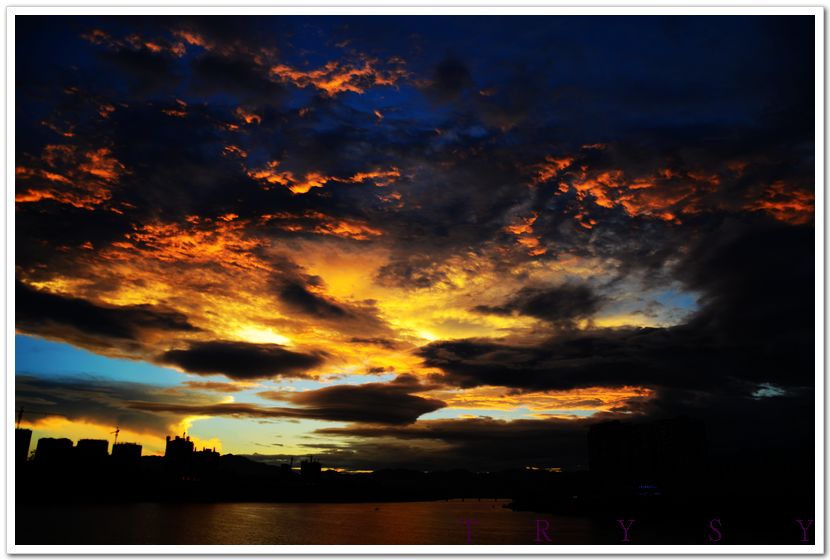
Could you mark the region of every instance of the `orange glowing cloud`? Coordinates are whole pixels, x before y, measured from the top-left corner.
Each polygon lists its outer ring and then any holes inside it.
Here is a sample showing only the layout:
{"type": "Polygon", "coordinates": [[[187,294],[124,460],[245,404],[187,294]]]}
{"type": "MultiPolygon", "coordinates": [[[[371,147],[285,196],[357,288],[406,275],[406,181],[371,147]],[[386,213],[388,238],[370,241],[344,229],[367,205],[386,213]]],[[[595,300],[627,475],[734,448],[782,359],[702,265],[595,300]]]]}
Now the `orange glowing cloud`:
{"type": "Polygon", "coordinates": [[[407,77],[408,73],[403,67],[403,60],[395,59],[392,66],[381,70],[377,59],[365,57],[357,63],[343,63],[336,61],[331,61],[319,68],[311,70],[302,70],[283,64],[278,64],[271,67],[270,72],[275,79],[303,88],[311,86],[323,91],[327,96],[332,97],[341,93],[348,92],[363,94],[367,88],[375,86],[394,86],[399,81],[407,77]]]}
{"type": "Polygon", "coordinates": [[[365,240],[383,235],[381,230],[371,227],[363,221],[338,218],[334,218],[320,212],[312,211],[307,211],[301,214],[283,213],[262,215],[261,222],[273,225],[282,231],[314,233],[321,235],[327,235],[358,240],[365,240]]]}
{"type": "Polygon", "coordinates": [[[279,184],[284,186],[288,186],[295,181],[293,174],[286,171],[276,171],[281,162],[276,161],[269,161],[265,166],[247,171],[248,176],[258,181],[268,184],[279,184]]]}
{"type": "Polygon", "coordinates": [[[401,175],[400,171],[396,168],[385,170],[376,169],[368,172],[359,172],[352,176],[343,178],[326,175],[320,172],[314,171],[309,172],[300,177],[295,176],[291,171],[281,171],[277,169],[280,165],[280,161],[271,161],[262,167],[248,170],[247,174],[253,179],[269,185],[278,184],[286,187],[294,194],[307,194],[311,189],[325,187],[329,182],[352,183],[360,183],[369,180],[379,187],[387,186],[395,182],[401,175]]]}
{"type": "Polygon", "coordinates": [[[395,182],[401,177],[401,172],[395,167],[393,167],[388,170],[375,170],[367,172],[359,172],[348,179],[348,182],[358,183],[369,180],[379,187],[387,186],[395,182]]]}
{"type": "Polygon", "coordinates": [[[521,219],[517,223],[507,226],[505,230],[518,236],[523,234],[532,233],[533,231],[533,225],[539,216],[533,211],[529,217],[521,219]]]}
{"type": "Polygon", "coordinates": [[[541,246],[541,240],[537,237],[528,236],[524,236],[517,239],[517,242],[528,250],[528,254],[531,256],[538,256],[546,253],[547,249],[541,246]]]}
{"type": "Polygon", "coordinates": [[[180,58],[186,54],[186,46],[180,41],[176,41],[172,42],[164,39],[146,39],[135,33],[129,35],[121,39],[115,38],[108,33],[100,29],[94,29],[81,35],[82,38],[93,44],[106,47],[110,49],[129,49],[135,51],[145,50],[155,54],[165,54],[180,58]]]}
{"type": "Polygon", "coordinates": [[[113,248],[103,253],[104,257],[113,260],[131,260],[137,257],[177,263],[216,264],[223,267],[234,269],[268,269],[263,261],[252,252],[262,244],[261,240],[248,237],[245,233],[247,222],[236,219],[236,215],[228,214],[216,220],[194,216],[188,217],[185,223],[170,223],[156,222],[137,226],[133,232],[126,234],[124,241],[113,243],[113,248]]]}
{"type": "Polygon", "coordinates": [[[216,42],[209,39],[202,34],[188,29],[178,29],[172,31],[173,36],[178,38],[183,49],[187,46],[198,47],[207,51],[217,53],[223,56],[239,56],[249,58],[263,73],[267,72],[277,54],[276,49],[262,46],[256,47],[249,42],[237,40],[224,42],[220,41],[216,42]]]}
{"type": "Polygon", "coordinates": [[[190,45],[198,46],[207,50],[211,50],[214,46],[199,34],[184,30],[177,30],[172,33],[190,45]]]}
{"type": "Polygon", "coordinates": [[[532,212],[530,216],[521,219],[515,223],[505,227],[505,231],[516,236],[516,242],[520,245],[527,249],[529,256],[538,256],[546,253],[547,249],[541,245],[540,239],[533,235],[533,225],[536,221],[538,217],[537,212],[532,212]]]}
{"type": "Polygon", "coordinates": [[[16,203],[29,203],[49,199],[80,208],[91,209],[111,199],[110,187],[116,183],[125,170],[123,165],[113,157],[110,148],[82,151],[72,145],[47,145],[40,158],[29,165],[16,166],[17,191],[15,199],[16,203]]]}
{"type": "Polygon", "coordinates": [[[815,209],[814,207],[815,197],[814,193],[798,188],[791,187],[782,181],[777,181],[765,189],[761,197],[747,206],[749,210],[765,211],[777,220],[796,225],[808,224],[813,218],[815,209]]]}
{"type": "Polygon", "coordinates": [[[116,182],[123,171],[123,165],[111,156],[111,151],[107,148],[102,148],[97,150],[85,153],[86,161],[79,165],[79,170],[99,178],[110,183],[116,182]]]}
{"type": "Polygon", "coordinates": [[[73,131],[71,126],[64,128],[60,127],[54,123],[49,121],[41,121],[41,124],[61,136],[68,138],[74,137],[75,135],[73,131]]]}
{"type": "Polygon", "coordinates": [[[542,413],[553,410],[565,410],[601,412],[624,408],[629,400],[649,398],[654,394],[649,388],[627,386],[615,388],[605,387],[592,387],[561,391],[534,392],[518,393],[507,390],[502,387],[485,386],[461,390],[436,390],[427,392],[423,395],[445,401],[449,409],[467,409],[513,411],[519,408],[526,408],[535,413],[542,413]]]}
{"type": "Polygon", "coordinates": [[[386,194],[378,195],[378,199],[383,202],[390,205],[395,209],[401,209],[405,206],[402,200],[403,197],[401,193],[396,191],[386,194]]]}
{"type": "Polygon", "coordinates": [[[223,148],[223,155],[230,156],[234,156],[242,158],[247,158],[248,155],[246,151],[238,146],[234,145],[228,145],[223,148]]]}
{"type": "Polygon", "coordinates": [[[299,180],[294,179],[293,175],[289,174],[292,184],[287,185],[290,191],[295,194],[304,194],[309,192],[313,188],[321,188],[334,178],[326,176],[318,172],[314,171],[305,174],[304,178],[299,180]]]}
{"type": "MultiPolygon", "coordinates": [[[[590,230],[598,222],[593,218],[587,218],[589,208],[584,205],[588,202],[607,209],[622,208],[630,217],[644,217],[678,223],[680,214],[700,212],[702,197],[715,191],[720,184],[720,177],[716,174],[695,170],[681,171],[664,168],[647,175],[629,176],[621,169],[589,170],[585,165],[577,171],[567,171],[568,181],[559,180],[558,193],[574,192],[578,200],[583,203],[583,210],[575,215],[578,225],[590,230]]],[[[537,167],[536,184],[548,181],[570,166],[573,161],[548,159],[537,167]]]]}
{"type": "Polygon", "coordinates": [[[536,175],[531,184],[538,185],[546,182],[554,178],[562,171],[572,165],[574,161],[574,157],[561,157],[547,156],[544,162],[535,166],[536,175]]]}
{"type": "Polygon", "coordinates": [[[235,115],[242,121],[246,124],[261,124],[262,120],[261,116],[253,112],[242,107],[238,107],[235,111],[235,115]]]}
{"type": "Polygon", "coordinates": [[[105,119],[109,117],[115,110],[115,106],[111,104],[106,103],[99,106],[98,111],[100,116],[105,119]]]}
{"type": "Polygon", "coordinates": [[[578,224],[582,227],[586,229],[592,229],[597,223],[596,219],[591,218],[584,213],[577,213],[574,217],[578,224]]]}
{"type": "Polygon", "coordinates": [[[187,114],[187,103],[181,100],[176,99],[176,107],[172,108],[162,109],[163,113],[169,116],[180,118],[184,118],[187,114]]]}

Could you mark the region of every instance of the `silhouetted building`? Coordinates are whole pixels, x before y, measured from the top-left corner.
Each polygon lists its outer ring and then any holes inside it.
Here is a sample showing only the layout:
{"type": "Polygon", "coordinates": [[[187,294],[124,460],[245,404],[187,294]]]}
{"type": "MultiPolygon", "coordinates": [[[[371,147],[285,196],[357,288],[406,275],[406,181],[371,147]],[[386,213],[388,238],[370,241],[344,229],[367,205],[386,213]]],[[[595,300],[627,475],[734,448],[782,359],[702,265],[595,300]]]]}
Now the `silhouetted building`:
{"type": "Polygon", "coordinates": [[[188,436],[182,437],[176,436],[172,439],[167,435],[164,459],[167,470],[179,476],[188,476],[191,472],[194,447],[193,443],[188,436]]]}
{"type": "Polygon", "coordinates": [[[183,437],[176,436],[173,440],[168,435],[166,441],[165,458],[174,461],[190,460],[194,450],[194,445],[189,436],[183,437]]]}
{"type": "Polygon", "coordinates": [[[221,455],[215,451],[215,448],[211,449],[204,448],[199,451],[194,451],[194,455],[210,460],[211,459],[217,458],[221,455]]]}
{"type": "Polygon", "coordinates": [[[15,457],[18,464],[24,464],[28,459],[29,452],[31,441],[32,431],[28,429],[17,428],[15,431],[15,457]]]}
{"type": "Polygon", "coordinates": [[[107,458],[109,445],[106,440],[88,439],[82,439],[77,442],[75,449],[75,458],[77,462],[85,465],[102,464],[107,458]]]}
{"type": "Polygon", "coordinates": [[[136,443],[122,442],[113,445],[111,457],[113,463],[120,466],[137,465],[141,458],[142,446],[136,443]]]}
{"type": "Polygon", "coordinates": [[[73,448],[72,441],[66,438],[42,438],[38,440],[35,455],[35,460],[38,464],[47,465],[55,465],[59,464],[66,465],[71,459],[73,448]]]}
{"type": "Polygon", "coordinates": [[[705,429],[702,422],[684,418],[676,418],[643,423],[626,423],[615,421],[596,424],[590,428],[588,436],[590,468],[591,472],[604,477],[629,481],[651,493],[659,489],[659,485],[690,481],[699,476],[705,465],[705,429]]]}
{"type": "Polygon", "coordinates": [[[213,449],[208,449],[204,448],[200,451],[195,451],[192,456],[192,469],[195,475],[208,475],[214,472],[218,465],[220,454],[213,449]]]}
{"type": "Polygon", "coordinates": [[[293,475],[293,468],[294,458],[292,457],[289,463],[282,463],[279,465],[280,469],[280,476],[287,477],[293,475]]]}
{"type": "Polygon", "coordinates": [[[321,472],[321,463],[313,460],[313,456],[307,460],[301,461],[301,475],[304,480],[313,481],[319,480],[321,472]]]}

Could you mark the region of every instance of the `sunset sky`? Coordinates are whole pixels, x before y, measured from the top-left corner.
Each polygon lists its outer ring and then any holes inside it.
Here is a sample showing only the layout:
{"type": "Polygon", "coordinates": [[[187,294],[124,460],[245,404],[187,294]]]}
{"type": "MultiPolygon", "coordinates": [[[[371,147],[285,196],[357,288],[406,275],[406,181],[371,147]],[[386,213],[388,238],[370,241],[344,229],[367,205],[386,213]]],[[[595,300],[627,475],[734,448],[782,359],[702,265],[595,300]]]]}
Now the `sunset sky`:
{"type": "Polygon", "coordinates": [[[16,405],[27,410],[22,423],[38,437],[101,438],[140,442],[146,455],[163,452],[165,435],[187,433],[201,446],[276,462],[288,455],[319,455],[325,466],[353,469],[456,466],[485,469],[513,466],[584,468],[586,427],[599,420],[687,415],[705,419],[715,446],[733,455],[796,448],[812,438],[813,374],[814,136],[813,18],[809,17],[18,17],[16,21],[15,169],[16,405]]]}

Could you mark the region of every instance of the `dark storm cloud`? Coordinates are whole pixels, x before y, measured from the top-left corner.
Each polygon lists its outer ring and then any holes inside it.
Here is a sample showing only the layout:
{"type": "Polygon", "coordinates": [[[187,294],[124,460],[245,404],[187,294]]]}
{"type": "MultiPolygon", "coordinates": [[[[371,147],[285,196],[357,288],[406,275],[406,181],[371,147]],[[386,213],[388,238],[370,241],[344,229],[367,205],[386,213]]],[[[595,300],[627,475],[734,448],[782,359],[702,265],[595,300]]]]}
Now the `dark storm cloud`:
{"type": "Polygon", "coordinates": [[[260,396],[280,400],[286,400],[294,404],[300,405],[309,413],[332,420],[392,424],[407,424],[413,422],[421,415],[443,408],[447,404],[439,400],[417,396],[410,393],[428,390],[429,386],[420,384],[414,376],[402,375],[388,383],[370,383],[358,385],[336,385],[310,391],[296,392],[261,392],[260,396]]]}
{"type": "Polygon", "coordinates": [[[104,62],[123,72],[134,96],[142,97],[159,92],[182,96],[182,92],[177,86],[183,81],[188,93],[196,96],[215,95],[235,95],[241,100],[274,103],[280,100],[284,89],[268,78],[269,63],[279,51],[279,43],[286,33],[275,31],[274,27],[281,27],[280,23],[272,20],[271,26],[243,17],[177,16],[146,18],[139,16],[123,17],[118,16],[99,19],[103,28],[87,29],[81,36],[103,50],[98,54],[104,62]],[[125,29],[132,30],[129,34],[123,35],[125,29]]]}
{"type": "Polygon", "coordinates": [[[212,108],[197,104],[176,108],[186,113],[181,117],[172,116],[162,111],[173,107],[168,104],[146,104],[127,110],[115,112],[104,125],[117,140],[116,154],[129,173],[122,178],[116,196],[117,200],[129,204],[128,213],[134,219],[144,221],[183,221],[188,216],[216,217],[231,212],[246,217],[266,212],[274,205],[279,206],[291,194],[278,191],[270,194],[265,205],[259,197],[257,186],[244,172],[239,161],[222,155],[225,146],[239,141],[223,137],[222,125],[235,121],[232,108],[212,108]]]}
{"type": "Polygon", "coordinates": [[[149,305],[113,306],[98,305],[82,299],[54,294],[32,288],[18,281],[15,287],[15,319],[17,329],[28,333],[45,336],[60,337],[68,331],[77,333],[81,336],[132,341],[138,341],[144,331],[161,332],[192,332],[198,330],[188,322],[187,317],[180,313],[162,309],[149,305]]]}
{"type": "Polygon", "coordinates": [[[53,201],[45,201],[36,204],[20,205],[16,208],[15,221],[16,235],[15,239],[16,255],[16,265],[26,272],[26,276],[36,278],[44,273],[41,264],[45,262],[53,263],[54,267],[59,270],[72,267],[75,259],[72,254],[80,249],[86,242],[96,247],[106,246],[122,238],[124,234],[131,230],[129,219],[116,213],[97,210],[91,211],[60,204],[53,201]]]}
{"type": "Polygon", "coordinates": [[[223,374],[230,378],[240,380],[276,377],[306,377],[306,371],[322,364],[325,359],[319,353],[309,354],[291,351],[277,344],[259,344],[231,341],[193,342],[188,348],[168,351],[158,357],[159,362],[175,365],[189,372],[205,375],[223,374]]]}
{"type": "Polygon", "coordinates": [[[410,393],[429,389],[410,376],[400,376],[390,383],[372,383],[361,385],[338,385],[299,393],[266,391],[259,394],[270,399],[292,402],[296,407],[266,407],[249,403],[220,403],[192,404],[185,402],[131,401],[128,406],[139,410],[164,412],[186,415],[231,416],[236,417],[306,419],[337,421],[364,422],[375,424],[411,424],[421,415],[445,407],[445,402],[417,396],[410,393]]]}
{"type": "Polygon", "coordinates": [[[87,378],[68,378],[56,379],[40,377],[35,375],[17,374],[15,380],[15,403],[18,408],[24,407],[24,418],[31,421],[36,421],[46,416],[58,416],[74,421],[85,421],[108,426],[119,426],[141,432],[149,430],[158,433],[165,432],[172,419],[168,416],[149,413],[126,407],[125,402],[138,399],[149,401],[163,398],[164,387],[143,384],[87,378]],[[25,413],[26,409],[32,412],[28,417],[25,413]]]}
{"type": "MultiPolygon", "coordinates": [[[[374,424],[409,424],[421,415],[443,407],[444,403],[438,400],[419,397],[410,394],[427,388],[409,376],[402,376],[390,383],[374,383],[361,386],[337,386],[295,395],[285,395],[296,407],[269,407],[248,403],[215,403],[197,392],[178,392],[175,388],[117,381],[83,378],[48,379],[32,375],[17,375],[16,380],[16,404],[30,410],[34,419],[47,415],[107,425],[111,424],[141,431],[149,429],[161,433],[180,415],[198,415],[285,419],[310,419],[357,422],[370,422],[374,424]],[[170,400],[171,393],[176,395],[175,402],[170,400]]],[[[188,388],[225,392],[239,390],[237,386],[217,383],[185,382],[188,388]]]]}
{"type": "Polygon", "coordinates": [[[424,91],[428,97],[439,103],[445,103],[456,100],[464,91],[474,85],[472,77],[467,66],[457,59],[450,58],[443,61],[436,66],[429,82],[424,91]]]}
{"type": "Polygon", "coordinates": [[[650,385],[660,381],[662,368],[669,363],[655,363],[653,353],[663,350],[666,332],[661,329],[630,329],[623,331],[603,330],[591,333],[579,332],[561,336],[538,345],[521,346],[483,340],[437,341],[422,347],[418,352],[424,359],[425,365],[443,370],[447,377],[447,381],[466,388],[487,385],[495,385],[527,390],[558,390],[595,386],[650,385]]]}
{"type": "Polygon", "coordinates": [[[160,24],[165,28],[175,33],[184,31],[202,38],[209,50],[227,53],[278,51],[281,47],[281,43],[294,32],[291,28],[290,21],[279,18],[270,18],[221,15],[223,16],[186,15],[158,18],[157,16],[150,19],[156,26],[160,24]]]}
{"type": "Polygon", "coordinates": [[[284,256],[269,257],[276,270],[272,275],[269,283],[275,295],[286,311],[301,320],[320,321],[324,322],[341,332],[349,334],[358,339],[375,339],[393,335],[391,328],[379,316],[379,312],[374,301],[345,302],[337,300],[325,294],[326,285],[320,277],[309,274],[292,260],[284,256]]]}
{"type": "Polygon", "coordinates": [[[255,64],[249,55],[236,55],[229,57],[214,53],[206,53],[195,59],[192,64],[193,78],[192,92],[197,95],[230,94],[238,97],[245,102],[262,102],[272,104],[278,104],[284,97],[285,92],[282,86],[267,78],[267,69],[255,64]]]}
{"type": "Polygon", "coordinates": [[[285,282],[278,290],[277,294],[280,301],[287,305],[289,309],[298,311],[304,314],[325,319],[341,319],[348,316],[346,309],[330,301],[325,297],[312,293],[304,286],[295,282],[285,282]]]}
{"type": "Polygon", "coordinates": [[[735,342],[743,344],[773,345],[765,350],[765,354],[777,353],[808,354],[806,358],[811,361],[814,339],[810,334],[814,327],[814,295],[811,289],[814,276],[814,230],[809,227],[789,227],[777,226],[747,230],[736,224],[729,224],[719,229],[712,238],[708,238],[695,245],[678,267],[678,275],[691,289],[702,293],[703,311],[690,322],[693,327],[713,330],[735,342]]]}
{"type": "Polygon", "coordinates": [[[576,387],[636,385],[681,388],[719,393],[748,394],[765,382],[794,387],[810,386],[812,377],[814,297],[809,287],[813,273],[812,228],[776,226],[759,229],[729,224],[701,240],[674,271],[692,289],[702,292],[702,309],[685,324],[665,328],[605,329],[565,332],[541,344],[519,345],[490,340],[436,341],[418,350],[426,365],[444,370],[449,380],[463,387],[499,385],[521,389],[567,389],[576,387]]]}
{"type": "Polygon", "coordinates": [[[169,56],[157,54],[145,49],[136,50],[128,49],[119,49],[121,50],[103,52],[100,56],[104,62],[123,72],[132,90],[138,95],[160,92],[172,93],[181,78],[174,61],[169,56]]]}
{"type": "Polygon", "coordinates": [[[570,324],[575,320],[592,316],[600,307],[602,300],[589,285],[579,284],[564,284],[547,288],[536,288],[526,287],[519,290],[516,294],[503,304],[492,306],[482,305],[476,306],[473,310],[482,313],[502,315],[520,314],[535,317],[554,324],[570,324]]]}

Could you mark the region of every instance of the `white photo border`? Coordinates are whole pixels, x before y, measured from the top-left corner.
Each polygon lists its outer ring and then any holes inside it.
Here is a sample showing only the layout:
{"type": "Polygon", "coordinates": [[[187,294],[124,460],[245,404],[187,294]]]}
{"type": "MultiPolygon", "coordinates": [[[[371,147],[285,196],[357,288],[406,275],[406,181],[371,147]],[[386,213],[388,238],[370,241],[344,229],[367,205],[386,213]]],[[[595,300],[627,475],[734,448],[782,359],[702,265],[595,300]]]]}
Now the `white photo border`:
{"type": "Polygon", "coordinates": [[[5,285],[6,429],[3,433],[6,453],[5,470],[6,508],[0,511],[0,517],[5,516],[6,554],[163,554],[236,555],[240,554],[321,555],[489,555],[704,554],[728,555],[735,554],[824,554],[825,532],[825,382],[825,272],[824,113],[825,73],[824,8],[820,6],[785,7],[756,2],[736,1],[731,6],[691,5],[669,5],[646,0],[633,7],[616,3],[604,6],[570,6],[524,0],[517,6],[507,6],[500,2],[451,0],[453,5],[432,0],[409,0],[403,5],[390,5],[388,1],[365,0],[356,5],[335,4],[331,2],[273,3],[266,5],[255,0],[246,2],[246,7],[182,0],[175,6],[158,6],[151,3],[131,2],[132,6],[117,6],[94,0],[81,7],[58,1],[51,6],[36,6],[19,1],[14,5],[5,4],[6,32],[5,52],[6,102],[5,118],[6,134],[5,212],[0,217],[0,229],[5,235],[6,274],[3,278],[5,285]],[[15,19],[18,15],[197,15],[393,15],[402,16],[447,15],[460,16],[483,15],[714,15],[808,15],[814,17],[815,27],[815,393],[815,544],[809,545],[412,545],[121,545],[19,545],[15,543],[15,516],[14,457],[15,333],[14,275],[15,271],[14,158],[15,150],[15,19]]]}

